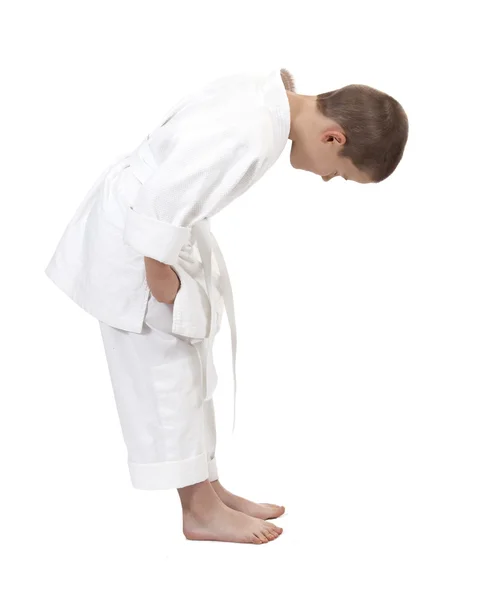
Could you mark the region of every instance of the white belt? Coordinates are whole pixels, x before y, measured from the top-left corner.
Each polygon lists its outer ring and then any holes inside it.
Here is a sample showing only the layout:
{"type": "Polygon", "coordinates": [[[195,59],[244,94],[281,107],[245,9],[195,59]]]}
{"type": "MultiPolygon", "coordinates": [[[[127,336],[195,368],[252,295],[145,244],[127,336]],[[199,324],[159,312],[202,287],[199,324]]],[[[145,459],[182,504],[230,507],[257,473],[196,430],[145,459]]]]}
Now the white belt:
{"type": "Polygon", "coordinates": [[[205,385],[204,394],[209,387],[207,364],[211,356],[215,332],[214,325],[214,312],[212,285],[212,251],[214,251],[220,272],[221,280],[221,293],[225,306],[231,333],[232,360],[233,374],[233,430],[234,432],[236,413],[236,354],[237,338],[234,309],[234,304],[232,290],[229,275],[224,258],[217,242],[214,236],[210,230],[210,220],[206,218],[194,224],[192,228],[193,235],[198,247],[202,260],[206,284],[206,289],[208,294],[210,307],[209,334],[207,340],[207,355],[203,362],[203,374],[205,385]]]}
{"type": "MultiPolygon", "coordinates": [[[[206,352],[200,356],[203,378],[204,398],[209,387],[209,371],[207,366],[212,354],[212,350],[215,332],[214,323],[215,310],[213,302],[212,267],[212,252],[214,251],[220,274],[221,293],[226,310],[231,333],[233,380],[233,432],[235,427],[236,411],[236,354],[237,338],[234,309],[233,293],[228,272],[225,261],[218,244],[210,229],[210,222],[209,217],[195,223],[191,228],[193,239],[197,244],[202,261],[210,309],[209,326],[209,332],[206,342],[206,352]]],[[[157,166],[150,150],[146,139],[129,157],[130,168],[136,177],[142,184],[157,166]]]]}

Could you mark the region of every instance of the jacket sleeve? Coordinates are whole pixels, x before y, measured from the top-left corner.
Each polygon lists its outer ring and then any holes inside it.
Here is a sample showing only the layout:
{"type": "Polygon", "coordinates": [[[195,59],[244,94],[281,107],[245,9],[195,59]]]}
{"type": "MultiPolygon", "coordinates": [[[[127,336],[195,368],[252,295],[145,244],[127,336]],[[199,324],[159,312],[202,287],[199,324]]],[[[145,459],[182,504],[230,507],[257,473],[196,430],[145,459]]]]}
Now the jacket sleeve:
{"type": "Polygon", "coordinates": [[[191,227],[198,221],[213,216],[248,188],[258,172],[263,138],[257,116],[251,111],[225,111],[218,105],[209,111],[200,109],[185,116],[182,112],[159,129],[149,141],[150,146],[157,161],[157,167],[139,190],[132,206],[128,210],[124,232],[124,241],[140,253],[167,264],[174,264],[183,245],[189,240],[191,227]]]}

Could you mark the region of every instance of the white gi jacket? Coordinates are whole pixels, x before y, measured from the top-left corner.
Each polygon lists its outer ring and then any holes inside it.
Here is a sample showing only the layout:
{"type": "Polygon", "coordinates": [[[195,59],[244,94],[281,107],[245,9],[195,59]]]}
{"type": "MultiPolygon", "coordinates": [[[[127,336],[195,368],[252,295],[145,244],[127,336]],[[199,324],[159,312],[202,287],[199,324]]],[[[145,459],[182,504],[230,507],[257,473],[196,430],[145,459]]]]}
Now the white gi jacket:
{"type": "MultiPolygon", "coordinates": [[[[188,337],[191,342],[207,340],[210,352],[214,333],[219,329],[223,299],[231,329],[234,385],[234,397],[236,393],[235,361],[236,341],[233,300],[227,270],[219,248],[209,228],[210,218],[251,187],[279,158],[287,142],[290,129],[290,110],[286,89],[294,90],[294,80],[287,69],[274,68],[268,72],[245,72],[220,77],[181,99],[134,151],[119,157],[99,176],[70,221],[45,271],[48,277],[76,303],[95,318],[117,328],[138,333],[142,330],[149,292],[145,272],[144,255],[172,266],[180,278],[181,286],[173,304],[173,333],[188,337]],[[196,244],[202,260],[202,272],[192,244],[196,244]],[[217,261],[211,266],[212,250],[217,261]]],[[[207,374],[204,366],[204,382],[207,374]]]]}

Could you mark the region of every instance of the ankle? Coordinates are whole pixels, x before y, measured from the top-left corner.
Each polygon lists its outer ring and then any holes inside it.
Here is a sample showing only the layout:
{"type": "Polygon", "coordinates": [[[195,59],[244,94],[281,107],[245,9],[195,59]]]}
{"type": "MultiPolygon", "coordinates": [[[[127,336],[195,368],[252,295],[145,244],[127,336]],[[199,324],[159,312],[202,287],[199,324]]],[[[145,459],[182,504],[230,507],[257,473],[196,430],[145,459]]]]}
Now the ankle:
{"type": "Polygon", "coordinates": [[[208,480],[189,486],[177,489],[181,500],[182,510],[184,514],[198,515],[205,514],[211,510],[218,507],[218,505],[222,503],[208,480]]]}

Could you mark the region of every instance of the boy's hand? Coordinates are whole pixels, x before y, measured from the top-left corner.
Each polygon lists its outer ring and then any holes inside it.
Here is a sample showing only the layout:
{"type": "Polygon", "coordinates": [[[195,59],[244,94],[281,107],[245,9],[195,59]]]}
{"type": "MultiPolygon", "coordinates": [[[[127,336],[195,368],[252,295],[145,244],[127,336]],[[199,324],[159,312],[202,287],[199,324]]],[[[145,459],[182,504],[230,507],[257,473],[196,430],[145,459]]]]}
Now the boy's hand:
{"type": "Polygon", "coordinates": [[[181,285],[177,274],[172,267],[149,257],[144,257],[147,283],[154,298],[160,302],[171,304],[174,302],[181,285]]]}

